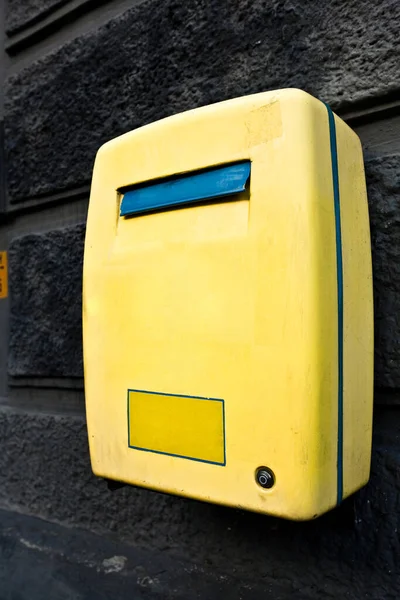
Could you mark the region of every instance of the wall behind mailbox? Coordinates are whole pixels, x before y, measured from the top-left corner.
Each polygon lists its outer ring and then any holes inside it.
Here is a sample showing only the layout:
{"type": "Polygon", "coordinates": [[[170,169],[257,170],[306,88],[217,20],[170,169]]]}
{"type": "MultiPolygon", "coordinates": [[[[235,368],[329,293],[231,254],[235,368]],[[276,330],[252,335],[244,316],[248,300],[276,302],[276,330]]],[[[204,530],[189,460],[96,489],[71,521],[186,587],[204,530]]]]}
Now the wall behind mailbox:
{"type": "Polygon", "coordinates": [[[395,598],[399,595],[400,416],[400,103],[397,96],[400,88],[398,35],[400,4],[394,0],[373,1],[335,0],[329,4],[306,1],[189,0],[92,2],[87,0],[7,0],[2,33],[7,43],[0,62],[4,88],[0,102],[4,130],[3,151],[5,158],[4,211],[0,215],[0,249],[9,249],[11,299],[0,303],[0,440],[0,506],[119,538],[170,555],[183,555],[221,575],[234,573],[243,580],[281,584],[305,597],[395,598]],[[125,489],[112,493],[90,473],[84,413],[81,337],[81,276],[85,219],[92,165],[97,147],[110,138],[170,114],[235,96],[287,86],[299,86],[328,102],[359,134],[364,145],[372,231],[376,335],[374,451],[371,483],[342,511],[326,516],[316,523],[293,524],[135,489],[125,489]]]}

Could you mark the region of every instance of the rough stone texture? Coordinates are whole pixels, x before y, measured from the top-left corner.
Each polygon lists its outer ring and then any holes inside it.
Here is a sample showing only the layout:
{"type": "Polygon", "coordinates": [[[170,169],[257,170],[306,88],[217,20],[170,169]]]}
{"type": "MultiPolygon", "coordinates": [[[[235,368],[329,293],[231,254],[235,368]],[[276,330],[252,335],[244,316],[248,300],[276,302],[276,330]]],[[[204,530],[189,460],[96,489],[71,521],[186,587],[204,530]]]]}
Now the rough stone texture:
{"type": "Polygon", "coordinates": [[[373,253],[374,294],[375,330],[375,384],[382,387],[395,388],[400,388],[400,156],[390,156],[382,158],[372,158],[366,161],[366,171],[370,211],[371,234],[373,253]]]}
{"type": "Polygon", "coordinates": [[[373,475],[370,484],[357,498],[354,521],[334,512],[314,522],[298,524],[133,488],[125,488],[109,493],[104,482],[95,478],[91,473],[88,456],[86,427],[83,420],[42,415],[20,414],[3,410],[0,414],[0,438],[3,442],[0,457],[0,504],[49,519],[117,536],[132,544],[163,552],[167,556],[180,556],[211,569],[222,577],[227,573],[243,580],[266,584],[273,582],[287,584],[296,598],[355,598],[396,600],[400,593],[400,569],[398,558],[400,547],[400,460],[396,445],[391,446],[391,435],[395,437],[394,444],[399,444],[393,425],[399,426],[398,416],[390,415],[391,434],[379,426],[386,445],[382,447],[378,431],[373,463],[373,475]]]}
{"type": "Polygon", "coordinates": [[[12,240],[9,251],[9,270],[11,301],[9,360],[8,368],[10,375],[57,377],[61,376],[82,377],[82,341],[81,308],[83,248],[85,226],[81,224],[76,226],[40,234],[33,234],[12,240]]]}
{"type": "Polygon", "coordinates": [[[95,31],[75,39],[9,79],[6,86],[6,144],[9,194],[13,202],[85,183],[89,180],[95,152],[103,142],[136,127],[177,112],[240,95],[289,86],[300,87],[330,102],[335,109],[352,102],[389,93],[398,89],[400,81],[398,31],[400,3],[394,0],[360,2],[356,0],[333,0],[328,6],[309,0],[231,0],[227,2],[216,0],[150,0],[131,9],[95,31]]]}
{"type": "MultiPolygon", "coordinates": [[[[10,250],[10,280],[12,299],[10,339],[9,374],[16,376],[82,376],[81,321],[81,279],[84,225],[76,227],[20,238],[12,242],[10,250]]],[[[372,236],[375,303],[375,342],[376,346],[375,367],[375,382],[378,387],[400,388],[400,156],[389,156],[383,158],[367,157],[366,164],[372,236]]]]}
{"type": "Polygon", "coordinates": [[[6,32],[10,35],[30,25],[54,10],[67,3],[70,0],[6,0],[6,32]]]}

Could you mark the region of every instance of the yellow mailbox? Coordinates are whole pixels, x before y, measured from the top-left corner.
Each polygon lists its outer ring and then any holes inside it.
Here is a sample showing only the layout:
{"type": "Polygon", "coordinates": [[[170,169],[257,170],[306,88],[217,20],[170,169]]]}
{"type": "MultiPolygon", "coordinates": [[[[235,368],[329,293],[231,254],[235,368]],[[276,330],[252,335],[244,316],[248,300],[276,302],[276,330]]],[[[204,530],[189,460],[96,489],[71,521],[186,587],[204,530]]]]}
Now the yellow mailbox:
{"type": "Polygon", "coordinates": [[[310,519],[330,509],[369,480],[373,384],[373,308],[369,224],[362,152],[358,136],[324,104],[300,90],[287,89],[235,99],[179,114],[146,126],[108,142],[98,151],[93,175],[85,245],[83,318],[86,407],[92,469],[99,476],[161,491],[298,520],[310,519]]]}

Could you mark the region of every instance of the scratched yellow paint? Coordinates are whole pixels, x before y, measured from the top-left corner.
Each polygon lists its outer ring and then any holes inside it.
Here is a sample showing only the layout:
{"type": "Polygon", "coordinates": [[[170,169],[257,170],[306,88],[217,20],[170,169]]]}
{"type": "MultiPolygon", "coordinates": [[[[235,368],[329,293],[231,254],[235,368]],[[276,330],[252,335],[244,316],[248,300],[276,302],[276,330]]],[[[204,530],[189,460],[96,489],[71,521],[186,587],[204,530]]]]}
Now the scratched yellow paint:
{"type": "Polygon", "coordinates": [[[7,298],[8,294],[8,270],[7,251],[0,251],[0,299],[7,298]]]}
{"type": "MultiPolygon", "coordinates": [[[[300,90],[281,90],[236,99],[183,113],[141,128],[110,141],[98,151],[94,168],[85,245],[83,322],[86,407],[92,468],[97,475],[141,486],[292,519],[310,519],[336,506],[338,491],[339,380],[337,251],[329,119],[326,105],[300,90]],[[230,202],[215,202],[131,218],[118,217],[122,187],[241,160],[251,160],[250,191],[230,202]],[[132,443],[127,390],[143,390],[173,395],[224,399],[225,416],[225,461],[214,442],[221,433],[219,417],[190,415],[189,404],[157,407],[141,396],[141,408],[132,443]],[[256,483],[255,472],[262,465],[273,470],[276,485],[265,490],[256,483]],[[216,459],[204,462],[178,457],[187,454],[216,459]]],[[[369,475],[372,411],[372,371],[373,343],[371,258],[363,161],[358,137],[336,117],[343,256],[343,492],[346,497],[367,482],[369,475]]]]}

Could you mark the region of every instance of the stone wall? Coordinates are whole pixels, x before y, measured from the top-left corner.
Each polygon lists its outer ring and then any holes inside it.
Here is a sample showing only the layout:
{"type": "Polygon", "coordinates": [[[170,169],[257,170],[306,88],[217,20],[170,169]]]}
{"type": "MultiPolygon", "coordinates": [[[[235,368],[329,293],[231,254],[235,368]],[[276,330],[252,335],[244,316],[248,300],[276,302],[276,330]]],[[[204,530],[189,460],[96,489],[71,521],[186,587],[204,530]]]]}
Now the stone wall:
{"type": "MultiPolygon", "coordinates": [[[[400,103],[397,98],[400,87],[398,32],[400,21],[400,4],[393,0],[374,1],[336,0],[328,4],[304,0],[229,0],[148,1],[11,0],[5,1],[7,52],[2,55],[6,175],[6,215],[0,219],[0,249],[9,248],[11,301],[0,303],[0,323],[8,322],[0,346],[0,375],[7,393],[0,400],[0,507],[99,535],[101,544],[112,538],[135,548],[143,548],[171,569],[182,569],[181,557],[225,582],[227,596],[235,597],[235,578],[258,588],[251,597],[287,598],[398,598],[400,591],[400,437],[400,103]],[[375,407],[373,468],[370,484],[341,508],[312,523],[296,524],[131,488],[111,492],[90,473],[83,402],[70,403],[82,386],[81,281],[85,215],[92,166],[97,147],[110,138],[170,114],[239,95],[288,86],[298,86],[327,101],[360,134],[364,147],[372,232],[375,308],[375,407]]],[[[121,598],[129,597],[121,583],[121,598]]]]}

